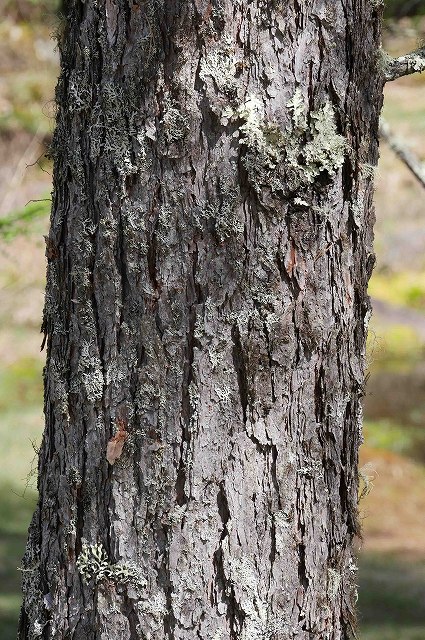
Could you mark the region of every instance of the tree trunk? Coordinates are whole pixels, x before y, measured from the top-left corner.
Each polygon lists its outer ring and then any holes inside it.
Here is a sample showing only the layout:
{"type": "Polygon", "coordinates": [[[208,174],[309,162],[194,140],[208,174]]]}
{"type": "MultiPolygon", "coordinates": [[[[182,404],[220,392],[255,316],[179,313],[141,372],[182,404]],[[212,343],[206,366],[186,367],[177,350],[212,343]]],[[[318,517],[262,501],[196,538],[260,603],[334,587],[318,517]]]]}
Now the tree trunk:
{"type": "Polygon", "coordinates": [[[273,0],[98,0],[91,2],[69,0],[61,44],[61,72],[57,89],[57,124],[53,145],[55,168],[51,227],[47,241],[48,277],[43,328],[48,341],[45,380],[46,428],[39,461],[39,499],[22,565],[24,598],[19,631],[21,639],[227,640],[348,639],[355,621],[356,579],[352,543],[359,530],[357,510],[357,468],[364,375],[365,336],[370,307],[365,288],[372,269],[373,170],[377,160],[378,117],[382,98],[382,78],[378,66],[380,12],[372,0],[273,0]]]}

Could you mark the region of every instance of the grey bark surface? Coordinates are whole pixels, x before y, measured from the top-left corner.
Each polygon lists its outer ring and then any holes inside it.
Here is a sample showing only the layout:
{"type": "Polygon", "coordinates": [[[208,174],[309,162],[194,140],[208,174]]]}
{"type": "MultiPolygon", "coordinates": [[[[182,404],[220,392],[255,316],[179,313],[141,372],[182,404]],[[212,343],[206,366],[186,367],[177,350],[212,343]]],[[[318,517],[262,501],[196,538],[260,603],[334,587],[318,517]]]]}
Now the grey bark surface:
{"type": "Polygon", "coordinates": [[[359,533],[357,506],[357,463],[361,432],[365,342],[370,305],[365,289],[373,266],[372,166],[377,162],[378,115],[381,107],[383,78],[378,63],[380,13],[369,0],[311,0],[303,2],[206,0],[68,1],[57,94],[58,112],[53,147],[55,167],[51,227],[47,242],[48,278],[43,328],[46,337],[45,402],[46,427],[39,462],[39,500],[22,565],[24,598],[19,631],[19,639],[233,640],[348,639],[355,624],[356,579],[353,540],[359,533]]]}

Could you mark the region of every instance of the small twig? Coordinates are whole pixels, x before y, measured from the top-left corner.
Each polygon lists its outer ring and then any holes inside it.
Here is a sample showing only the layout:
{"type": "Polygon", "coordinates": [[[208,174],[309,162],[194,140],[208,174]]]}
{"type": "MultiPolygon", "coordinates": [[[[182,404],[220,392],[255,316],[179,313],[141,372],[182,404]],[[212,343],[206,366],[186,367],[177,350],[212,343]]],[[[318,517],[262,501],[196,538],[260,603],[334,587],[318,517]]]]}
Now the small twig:
{"type": "Polygon", "coordinates": [[[12,206],[14,201],[16,192],[18,192],[23,180],[28,159],[34,154],[34,152],[39,145],[39,137],[40,127],[39,127],[26,148],[23,153],[10,178],[6,192],[0,205],[0,213],[7,213],[12,206]]]}
{"type": "Polygon", "coordinates": [[[47,202],[52,202],[52,199],[50,198],[47,198],[43,199],[30,199],[25,205],[25,207],[29,205],[30,203],[47,202]]]}
{"type": "Polygon", "coordinates": [[[46,157],[46,153],[42,153],[33,163],[27,164],[26,163],[26,167],[27,169],[37,165],[42,171],[50,176],[52,175],[50,172],[43,168],[40,162],[41,158],[46,157]]]}
{"type": "Polygon", "coordinates": [[[392,81],[401,77],[415,73],[420,73],[425,70],[425,46],[415,51],[397,58],[389,58],[385,66],[385,77],[386,81],[392,81]]]}
{"type": "Polygon", "coordinates": [[[415,154],[405,147],[403,143],[392,134],[388,124],[385,120],[381,119],[379,129],[380,137],[385,140],[391,149],[408,168],[414,175],[423,187],[425,187],[425,169],[424,165],[415,155],[415,154]]]}

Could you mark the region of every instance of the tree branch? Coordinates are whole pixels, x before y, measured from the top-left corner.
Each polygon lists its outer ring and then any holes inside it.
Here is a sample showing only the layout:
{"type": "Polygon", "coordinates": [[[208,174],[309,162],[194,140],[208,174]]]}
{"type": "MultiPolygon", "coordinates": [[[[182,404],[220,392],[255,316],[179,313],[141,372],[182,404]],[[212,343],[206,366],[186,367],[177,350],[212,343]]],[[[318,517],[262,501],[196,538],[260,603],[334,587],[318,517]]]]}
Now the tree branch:
{"type": "Polygon", "coordinates": [[[423,47],[409,54],[396,58],[389,58],[385,65],[385,77],[386,81],[391,81],[399,78],[408,75],[418,72],[420,73],[425,70],[425,47],[423,47]]]}
{"type": "Polygon", "coordinates": [[[379,134],[382,139],[386,141],[389,146],[392,150],[402,161],[416,177],[423,187],[425,187],[425,168],[423,163],[393,135],[386,121],[381,118],[379,129],[379,134]]]}

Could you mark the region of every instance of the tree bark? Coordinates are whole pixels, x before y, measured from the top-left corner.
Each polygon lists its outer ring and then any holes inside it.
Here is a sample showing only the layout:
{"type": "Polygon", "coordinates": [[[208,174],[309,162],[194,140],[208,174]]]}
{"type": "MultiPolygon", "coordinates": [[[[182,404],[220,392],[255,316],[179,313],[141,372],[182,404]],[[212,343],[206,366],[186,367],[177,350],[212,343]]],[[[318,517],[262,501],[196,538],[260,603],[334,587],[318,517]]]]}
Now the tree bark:
{"type": "Polygon", "coordinates": [[[356,578],[352,539],[359,534],[357,506],[357,463],[361,432],[365,342],[370,306],[366,290],[373,263],[372,167],[377,163],[378,117],[381,105],[383,80],[378,61],[380,14],[371,0],[312,0],[288,2],[256,0],[98,0],[91,2],[70,0],[61,43],[61,72],[57,89],[57,125],[53,143],[54,187],[51,226],[47,242],[48,276],[43,327],[47,341],[45,377],[45,432],[39,459],[39,500],[22,565],[24,598],[19,633],[21,639],[237,640],[346,639],[355,625],[356,578]]]}

